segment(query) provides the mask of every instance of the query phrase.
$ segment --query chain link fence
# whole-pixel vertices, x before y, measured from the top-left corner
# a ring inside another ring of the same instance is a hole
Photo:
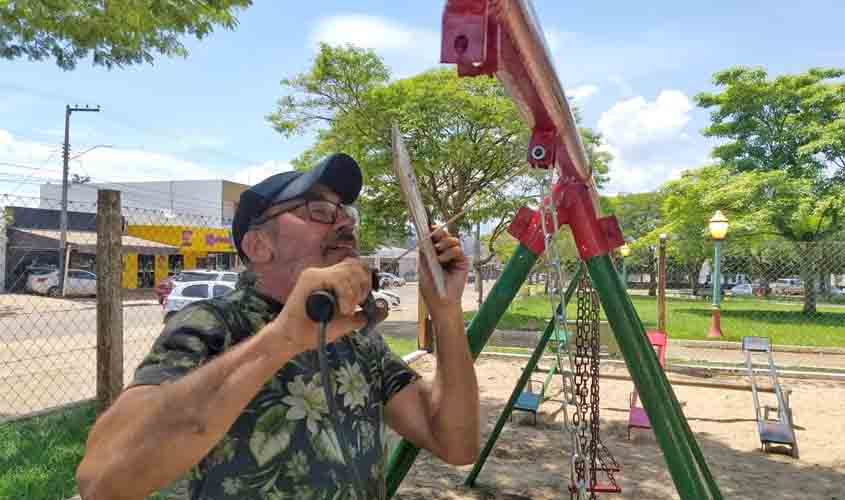
[[[0,194],[0,208],[3,214],[0,242],[3,292],[0,296],[0,422],[95,398],[97,394],[97,222],[98,203],[68,202],[66,224],[62,225],[62,206],[59,200]],[[219,217],[124,206],[121,211],[121,296],[123,320],[122,339],[123,377],[126,384],[161,331],[166,316],[191,302],[228,292],[236,286],[239,263],[231,241],[228,222]]]
[[[697,242],[680,240],[667,235],[665,329],[673,340],[707,340],[713,317],[714,301],[719,303],[722,340],[739,342],[743,336],[753,335],[769,337],[774,344],[840,348],[845,347],[845,238],[815,242],[794,242],[778,240],[755,242],[725,240],[721,246],[719,296],[714,300],[713,283],[714,244],[703,239]],[[503,317],[487,345],[500,348],[532,348],[538,334],[550,319],[557,299],[553,284],[549,280],[551,263],[541,258]],[[616,267],[646,328],[658,329],[659,246],[635,246],[629,257],[614,256]],[[564,287],[575,273],[579,262],[569,254],[561,259],[561,278]],[[602,345],[612,351],[616,348],[614,339],[602,313]],[[575,311],[570,305],[567,319],[573,322]]]

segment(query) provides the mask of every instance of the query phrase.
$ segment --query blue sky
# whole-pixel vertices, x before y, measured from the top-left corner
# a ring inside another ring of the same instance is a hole
[[[307,70],[313,58],[317,42],[350,43],[375,49],[399,78],[437,65],[442,1],[392,2],[285,2],[261,0],[240,15],[236,31],[217,31],[203,41],[187,40],[189,58],[157,59],[155,64],[108,71],[83,61],[74,72],[61,71],[52,62],[0,61],[0,192],[37,196],[37,183],[61,177],[60,154],[65,104],[100,104],[102,113],[74,114],[72,121],[72,145],[76,153],[102,143],[113,147],[90,152],[71,164],[71,171],[103,181],[171,180],[193,178],[227,178],[250,183],[281,169],[311,144],[311,136],[285,140],[269,127],[264,118],[281,94],[280,79]],[[734,64],[765,66],[772,74],[803,71],[813,66],[845,66],[841,21],[845,18],[845,3],[826,1],[611,2],[566,2],[545,0],[534,2],[564,86],[580,107],[586,123],[605,134],[608,148],[615,156],[607,193],[650,190],[684,170],[707,162],[712,142],[700,136],[708,113],[694,107],[695,93],[711,90],[711,74]]]

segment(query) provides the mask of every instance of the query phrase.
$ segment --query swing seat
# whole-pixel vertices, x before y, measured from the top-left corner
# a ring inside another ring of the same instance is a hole
[[[631,439],[631,428],[651,429],[652,427],[648,416],[643,407],[638,405],[638,392],[635,390],[630,393],[628,424],[627,429],[629,441]],[[647,335],[650,343],[655,350],[661,368],[665,368],[665,362],[666,350],[668,339],[666,334],[658,331],[648,331]]]
[[[513,410],[525,411],[531,413],[533,417],[533,422],[536,427],[537,415],[539,407],[542,402],[543,398],[542,392],[534,392],[532,389],[533,380],[528,380],[528,390],[521,392],[513,406]]]
[[[621,488],[616,484],[608,482],[609,483],[604,483],[600,481],[586,488],[588,492],[601,493],[621,493]],[[574,495],[577,493],[577,489],[574,485],[570,484],[569,489],[570,493]]]

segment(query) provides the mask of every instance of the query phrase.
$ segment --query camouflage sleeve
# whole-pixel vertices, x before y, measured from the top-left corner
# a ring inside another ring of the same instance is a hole
[[[399,356],[392,351],[386,343],[381,335],[377,334],[372,334],[375,343],[381,359],[382,373],[382,389],[381,387],[382,400],[385,404],[395,395],[403,389],[420,378],[420,375],[414,370]]]
[[[226,342],[228,330],[225,324],[211,308],[204,304],[198,304],[184,309],[171,318],[147,355],[136,370],[131,386],[146,385],[158,385],[180,378],[221,352]]]

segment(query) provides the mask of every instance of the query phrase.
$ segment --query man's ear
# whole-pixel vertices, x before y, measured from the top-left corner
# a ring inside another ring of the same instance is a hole
[[[273,248],[269,240],[269,236],[261,231],[252,230],[246,233],[243,238],[241,244],[244,252],[251,262],[262,264],[272,261],[274,255]]]

